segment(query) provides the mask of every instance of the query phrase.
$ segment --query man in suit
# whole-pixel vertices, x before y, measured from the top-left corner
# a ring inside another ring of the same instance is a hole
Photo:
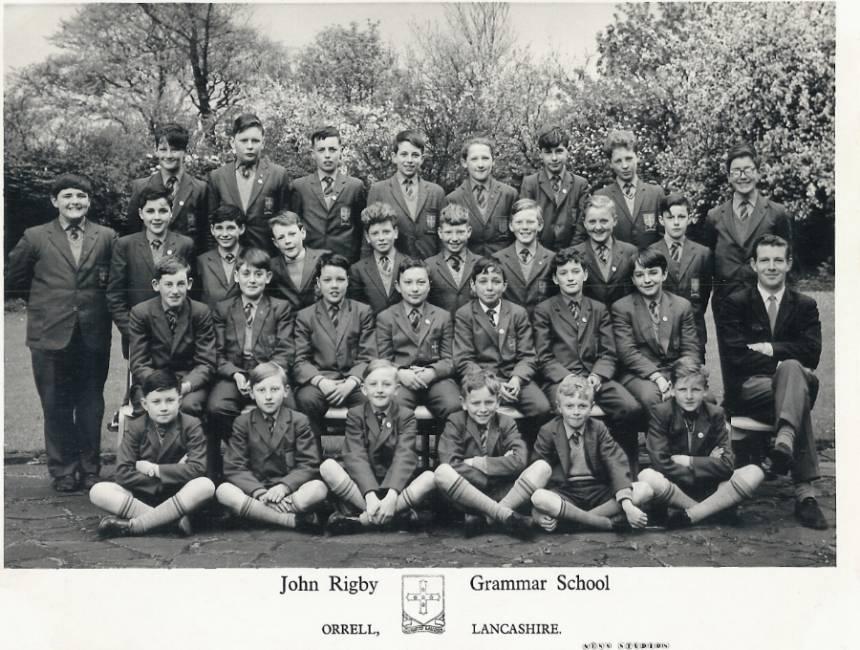
[[[774,423],[776,431],[774,446],[770,455],[774,470],[780,474],[791,469],[796,495],[795,515],[804,526],[823,530],[828,525],[817,503],[813,481],[819,477],[815,437],[810,416],[820,384],[813,372],[819,362],[821,351],[821,325],[815,300],[786,286],[786,277],[792,263],[790,243],[778,235],[769,234],[761,237],[754,244],[750,265],[757,278],[757,286],[740,289],[725,299],[719,324],[729,372],[725,384],[739,388],[727,394],[728,405],[733,413],[746,415]]]
[[[189,135],[188,130],[176,123],[168,123],[157,128],[155,132],[155,154],[159,164],[159,170],[148,177],[132,180],[131,195],[127,211],[125,234],[133,234],[139,232],[142,226],[140,211],[143,205],[141,198],[144,190],[167,191],[170,197],[172,216],[170,227],[176,232],[189,236],[195,243],[195,252],[201,253],[209,246],[207,183],[190,175],[185,169],[185,157],[187,153]]]
[[[28,228],[9,256],[7,271],[7,296],[28,298],[26,345],[30,348],[34,378],[42,406],[48,466],[55,490],[63,492],[75,491],[79,485],[87,489],[98,482],[102,417],[104,413],[104,386],[108,371],[111,335],[111,321],[105,293],[108,281],[111,256],[116,240],[115,232],[86,219],[93,187],[88,179],[74,174],[64,174],[55,179],[51,188],[51,201],[59,216],[46,224]]]
[[[239,244],[240,238],[245,233],[245,216],[239,207],[225,204],[218,207],[212,215],[210,229],[216,243],[216,247],[197,258],[195,291],[200,301],[206,304],[213,310],[220,301],[238,296],[239,288],[234,278],[234,272],[241,249]]]
[[[640,249],[648,247],[659,239],[658,217],[664,192],[660,186],[642,181],[637,175],[638,157],[636,151],[636,138],[632,132],[615,130],[608,134],[604,149],[615,180],[599,190],[594,194],[608,197],[615,203],[618,220],[614,235],[618,240],[629,243]],[[578,238],[584,239],[582,232]]]
[[[383,203],[372,203],[362,213],[361,218],[366,240],[370,245],[372,254],[361,259],[350,266],[349,277],[349,298],[369,304],[375,315],[401,300],[396,281],[398,269],[403,257],[394,244],[398,237],[397,220],[393,207]]]
[[[431,285],[428,301],[432,304],[448,311],[453,317],[458,308],[472,300],[470,281],[472,269],[479,257],[470,251],[467,246],[471,231],[469,224],[469,214],[466,208],[457,204],[449,204],[441,210],[438,231],[441,252],[426,260]]]
[[[469,243],[469,249],[481,257],[488,257],[510,244],[512,239],[509,227],[509,223],[513,205],[517,198],[517,193],[515,189],[494,179],[491,174],[494,162],[493,144],[489,139],[481,137],[467,139],[461,150],[462,165],[468,175],[461,185],[445,198],[445,204],[455,203],[466,207],[470,214],[470,225],[472,232]]]
[[[269,221],[275,246],[279,253],[272,260],[271,268],[273,277],[268,289],[272,296],[288,301],[296,312],[315,303],[317,299],[315,283],[319,259],[331,251],[305,248],[304,243],[307,234],[299,215],[290,211],[284,211]]]
[[[307,245],[313,248],[330,250],[353,261],[358,260],[362,233],[360,215],[366,204],[366,195],[363,183],[358,179],[341,173],[338,168],[341,160],[341,144],[339,131],[334,126],[326,126],[311,134],[312,149],[311,156],[317,168],[314,172],[293,182],[290,210],[300,215],[307,234]]]
[[[268,223],[268,219],[289,206],[290,185],[286,170],[262,156],[264,144],[264,131],[262,123],[255,114],[246,113],[238,116],[234,121],[232,129],[232,147],[236,157],[235,161],[221,166],[210,173],[208,182],[209,210],[210,214],[223,204],[233,205],[241,209],[246,218],[246,229],[243,243],[269,252],[273,251]]]
[[[381,202],[391,205],[397,216],[398,239],[395,246],[406,255],[416,259],[425,259],[434,255],[438,249],[436,234],[440,212],[443,206],[445,196],[444,190],[438,185],[419,177],[419,173],[423,162],[426,143],[424,135],[415,130],[406,130],[398,133],[395,138],[392,159],[396,167],[396,173],[389,178],[375,183],[371,186],[368,196],[368,203]]]
[[[542,167],[537,173],[524,177],[519,198],[528,198],[537,202],[542,212],[543,224],[539,239],[542,245],[551,250],[556,251],[584,240],[585,235],[583,230],[576,228],[583,217],[585,204],[590,192],[588,181],[584,178],[568,171],[566,167],[569,156],[569,137],[557,126],[551,126],[540,133],[538,138]],[[573,239],[575,234],[579,234],[577,240]]]

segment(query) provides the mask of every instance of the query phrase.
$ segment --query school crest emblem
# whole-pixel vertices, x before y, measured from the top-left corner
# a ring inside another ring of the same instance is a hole
[[[444,576],[438,575],[403,575],[402,580],[402,630],[404,634],[411,634],[421,632],[440,634],[445,631],[444,580]]]
[[[264,200],[264,212],[268,215],[272,214],[274,209],[274,200],[272,196],[267,196]]]
[[[425,217],[427,230],[431,231],[436,228],[437,219],[437,215],[435,211],[427,211]]]
[[[643,213],[643,220],[647,230],[651,231],[656,228],[656,217],[655,213]]]
[[[341,225],[346,226],[350,225],[351,217],[350,208],[347,206],[342,206],[340,209],[340,221]]]

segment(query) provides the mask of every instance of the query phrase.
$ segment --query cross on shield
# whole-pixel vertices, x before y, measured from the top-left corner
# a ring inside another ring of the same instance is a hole
[[[402,576],[402,626],[403,632],[408,634],[420,632],[440,633],[444,632],[445,619],[444,614],[444,576]]]

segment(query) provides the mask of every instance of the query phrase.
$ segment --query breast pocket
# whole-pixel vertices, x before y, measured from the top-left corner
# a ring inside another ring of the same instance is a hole
[[[500,234],[508,233],[509,227],[509,215],[501,215],[495,217],[495,222],[497,230]]]

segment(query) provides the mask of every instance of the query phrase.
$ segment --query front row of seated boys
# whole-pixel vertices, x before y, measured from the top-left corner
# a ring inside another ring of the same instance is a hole
[[[277,363],[265,362],[249,371],[250,393],[256,406],[235,419],[224,459],[224,481],[217,487],[205,475],[206,441],[199,419],[180,412],[181,382],[174,372],[157,369],[143,380],[141,404],[145,414],[130,423],[120,446],[115,482],[99,482],[90,490],[91,503],[113,514],[102,519],[98,529],[101,536],[138,535],[173,524],[182,534],[192,534],[190,514],[213,497],[237,517],[268,525],[318,533],[322,529],[318,512],[333,509],[326,526],[331,535],[431,520],[427,499],[436,489],[463,512],[467,536],[492,523],[518,537],[529,538],[536,524],[548,532],[564,526],[618,531],[647,526],[652,518],[670,528],[687,527],[750,498],[765,476],[757,464],[735,469],[722,408],[706,402],[707,376],[704,367],[695,359],[682,358],[672,366],[673,398],[658,405],[652,413],[646,442],[652,465],[633,481],[628,460],[603,423],[590,416],[595,390],[586,376],[567,375],[556,388],[557,416],[540,428],[530,463],[516,421],[498,412],[504,387],[494,375],[481,369],[469,373],[462,382],[461,410],[449,416],[438,444],[439,464],[435,472],[418,470],[414,413],[396,401],[398,368],[387,360],[375,359],[364,367],[361,390],[367,401],[349,409],[341,457],[323,461],[308,418],[285,404],[288,389],[285,372]]]

